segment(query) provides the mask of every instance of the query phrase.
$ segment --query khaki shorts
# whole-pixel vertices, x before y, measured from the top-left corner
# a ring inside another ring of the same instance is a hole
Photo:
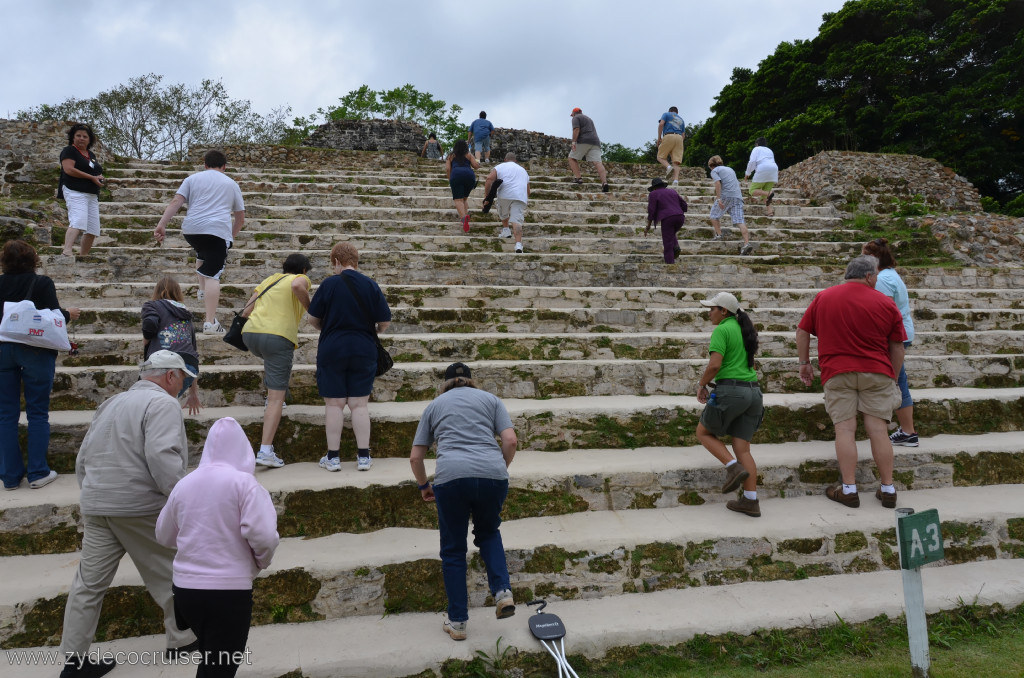
[[[597,144],[581,144],[577,143],[576,148],[570,151],[569,158],[579,161],[584,160],[592,162],[601,162],[602,158],[601,147]]]
[[[507,220],[511,223],[520,224],[524,224],[524,216],[526,207],[525,203],[519,200],[514,200],[502,198],[498,198],[496,202],[499,218],[503,221]]]
[[[684,150],[684,139],[682,135],[678,134],[667,134],[663,136],[661,143],[658,147],[657,159],[661,161],[671,156],[671,162],[677,164],[681,163]]]
[[[893,412],[899,405],[902,399],[900,392],[895,380],[883,374],[875,373],[852,372],[834,375],[824,385],[825,408],[834,424],[855,418],[858,411],[891,422]]]

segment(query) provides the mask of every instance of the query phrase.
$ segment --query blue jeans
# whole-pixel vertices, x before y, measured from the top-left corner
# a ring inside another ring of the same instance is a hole
[[[908,379],[905,367],[905,360],[902,366],[897,379],[897,384],[901,392],[902,400],[898,409],[902,409],[913,405],[913,400],[908,387]],[[904,342],[904,347],[909,348],[912,342]]]
[[[468,621],[467,564],[467,534],[470,517],[473,522],[474,545],[478,547],[487,572],[489,590],[493,593],[510,588],[506,559],[499,528],[501,521],[500,514],[508,489],[508,481],[479,478],[462,478],[434,486],[440,533],[440,552],[444,582],[448,599],[448,617],[452,622]]]
[[[6,487],[17,487],[26,471],[18,439],[18,428],[20,413],[20,396],[23,385],[28,423],[27,474],[30,483],[50,474],[47,460],[50,432],[48,413],[51,393],[54,379],[56,355],[54,351],[13,342],[0,342],[0,477]]]

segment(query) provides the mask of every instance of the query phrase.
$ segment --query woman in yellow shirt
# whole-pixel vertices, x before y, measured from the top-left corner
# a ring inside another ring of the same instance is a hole
[[[248,320],[242,334],[245,344],[256,357],[263,359],[265,370],[264,382],[268,392],[263,421],[261,446],[256,455],[256,463],[275,468],[285,465],[283,459],[275,453],[273,443],[280,421],[293,363],[294,350],[297,346],[298,326],[304,312],[309,307],[311,282],[307,274],[312,268],[307,256],[296,253],[288,256],[283,265],[283,273],[270,275],[257,286],[242,313]]]

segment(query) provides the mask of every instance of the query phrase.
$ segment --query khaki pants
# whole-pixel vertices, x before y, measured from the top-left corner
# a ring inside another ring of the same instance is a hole
[[[81,558],[68,597],[65,611],[61,647],[63,653],[86,654],[95,635],[104,596],[117,570],[121,558],[128,553],[140,574],[149,593],[163,611],[168,648],[177,648],[195,641],[192,631],[179,631],[175,623],[172,594],[172,566],[175,550],[160,545],[155,538],[155,526],[158,515],[121,517],[83,516],[84,531]]]

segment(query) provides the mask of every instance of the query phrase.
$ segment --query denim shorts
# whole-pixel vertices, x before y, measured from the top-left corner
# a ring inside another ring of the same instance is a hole
[[[491,148],[491,143],[490,136],[474,139],[474,150],[477,152],[490,152]]]

